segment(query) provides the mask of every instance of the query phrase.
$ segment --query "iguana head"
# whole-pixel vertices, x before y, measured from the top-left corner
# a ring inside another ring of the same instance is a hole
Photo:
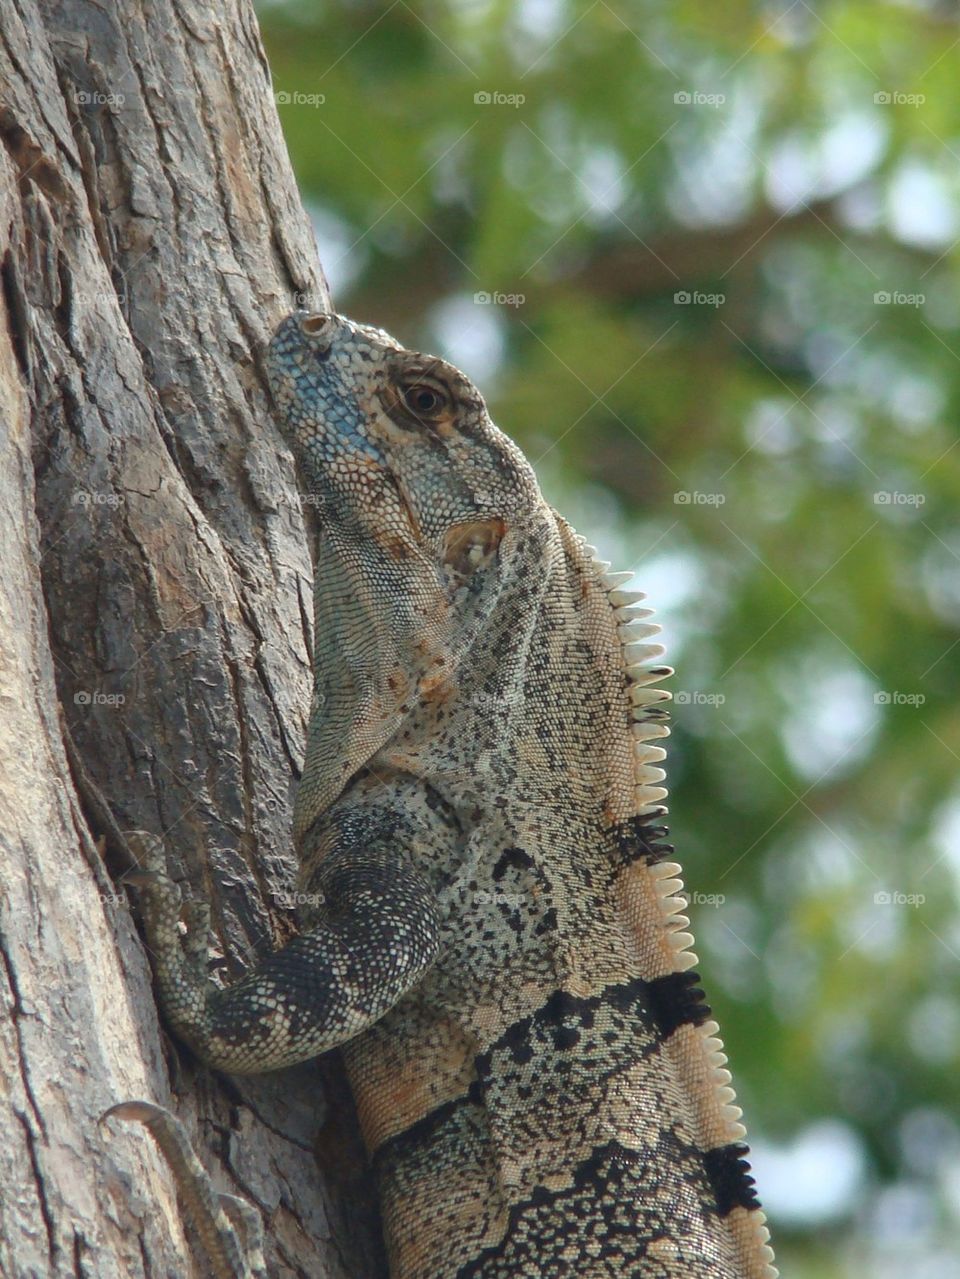
[[[299,312],[282,321],[268,349],[267,368],[280,423],[296,454],[301,477],[317,507],[322,538],[315,587],[316,726],[310,736],[315,789],[328,802],[337,792],[333,761],[348,778],[430,699],[456,697],[472,677],[467,655],[505,597],[533,590],[531,566],[543,563],[533,545],[549,532],[549,517],[532,470],[517,447],[492,424],[481,395],[463,374],[441,358],[407,350],[383,332],[337,315]],[[306,805],[305,788],[301,786],[298,805]]]
[[[331,314],[299,312],[282,321],[268,351],[268,373],[284,427],[295,449],[302,476],[324,519],[399,556],[428,556],[441,571],[457,570],[461,559],[493,550],[511,521],[541,500],[532,470],[517,447],[492,424],[482,396],[460,371],[438,357],[407,350],[383,331]]]

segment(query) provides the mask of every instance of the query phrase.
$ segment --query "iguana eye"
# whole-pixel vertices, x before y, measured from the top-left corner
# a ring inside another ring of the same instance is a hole
[[[457,403],[454,386],[449,384],[442,361],[421,357],[412,362],[409,353],[403,353],[393,368],[388,368],[380,393],[381,401],[386,413],[400,430],[430,436],[441,434],[454,417]]]
[[[447,406],[448,398],[439,388],[423,383],[415,383],[405,388],[403,392],[404,405],[416,416],[429,416],[434,415]]]

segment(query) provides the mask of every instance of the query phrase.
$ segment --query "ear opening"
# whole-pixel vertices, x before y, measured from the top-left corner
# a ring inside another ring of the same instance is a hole
[[[506,531],[506,525],[502,519],[493,518],[486,520],[470,521],[453,526],[446,534],[443,540],[443,563],[448,573],[457,585],[461,584],[479,569],[486,568],[496,557],[500,543]]]

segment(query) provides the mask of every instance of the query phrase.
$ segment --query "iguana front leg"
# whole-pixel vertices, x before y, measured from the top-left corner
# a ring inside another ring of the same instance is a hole
[[[126,835],[143,871],[127,876],[140,890],[143,922],[162,1009],[171,1028],[211,1067],[238,1074],[262,1072],[296,1064],[346,1041],[381,1018],[427,971],[439,951],[439,923],[433,891],[423,876],[383,843],[345,843],[325,856],[314,882],[323,899],[311,926],[234,985],[221,989],[209,979],[206,969],[206,909],[190,906],[187,936],[180,936],[181,896],[178,886],[168,877],[161,840],[141,831]]]

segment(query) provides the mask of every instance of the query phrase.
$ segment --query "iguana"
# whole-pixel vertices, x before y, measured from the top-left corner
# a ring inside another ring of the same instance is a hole
[[[184,942],[179,933],[180,898],[155,839],[140,834],[142,914],[162,1009],[173,1030],[210,1066],[236,1074],[278,1069],[341,1045],[379,1190],[392,1279],[771,1279],[775,1274],[720,1040],[699,986],[678,870],[664,841],[665,676],[650,610],[547,503],[523,454],[493,423],[473,383],[443,359],[407,350],[385,333],[335,314],[297,312],[280,323],[266,360],[276,411],[321,518],[315,587],[314,692],[293,826],[300,864],[301,934],[229,988],[207,979],[202,909]],[[180,1187],[201,1214],[196,1187],[181,1167]]]

